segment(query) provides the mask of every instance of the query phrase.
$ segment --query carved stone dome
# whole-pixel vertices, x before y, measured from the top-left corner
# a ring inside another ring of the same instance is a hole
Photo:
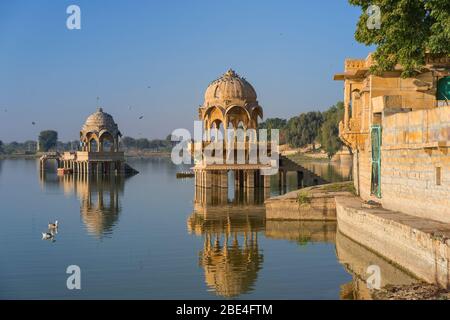
[[[103,132],[108,132],[113,136],[120,135],[120,130],[119,132],[118,126],[111,115],[105,112],[104,112],[102,108],[98,108],[96,112],[92,114],[86,119],[85,123],[82,128],[82,132],[94,132],[98,133]]]
[[[210,84],[206,90],[205,95],[205,106],[209,104],[224,104],[228,101],[232,102],[238,100],[243,101],[247,103],[256,102],[257,100],[257,95],[255,90],[251,84],[244,78],[240,77],[236,72],[230,69],[223,75],[218,79],[214,81]]]

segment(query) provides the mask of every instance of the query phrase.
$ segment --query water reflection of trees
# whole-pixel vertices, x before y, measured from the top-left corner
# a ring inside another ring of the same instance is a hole
[[[330,182],[339,182],[348,181],[352,179],[352,166],[350,163],[340,162],[321,162],[319,161],[315,162],[311,161],[309,162],[305,162],[301,163],[302,166],[320,176],[326,180]]]
[[[251,203],[245,194],[236,194],[234,200],[228,200],[226,194],[209,189],[196,190],[195,207],[194,212],[188,219],[187,223],[188,233],[203,237],[204,243],[203,248],[199,253],[199,265],[204,271],[206,285],[219,296],[230,298],[252,291],[259,271],[262,267],[263,257],[258,242],[258,233],[264,230],[265,221],[264,216],[264,207],[261,200],[253,194]]]
[[[112,233],[114,227],[117,223],[121,209],[119,198],[123,195],[124,189],[124,177],[120,176],[100,176],[68,175],[60,176],[48,174],[41,176],[41,180],[46,188],[48,187],[53,188],[56,186],[63,189],[65,194],[69,195],[72,194],[76,195],[80,202],[80,214],[88,232],[97,237],[101,238]]]

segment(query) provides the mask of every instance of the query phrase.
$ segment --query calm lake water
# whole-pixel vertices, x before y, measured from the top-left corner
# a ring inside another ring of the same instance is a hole
[[[262,203],[264,195],[258,192],[250,197],[240,194],[205,194],[194,188],[193,179],[177,180],[174,174],[185,169],[174,166],[169,159],[156,158],[144,160],[132,159],[128,163],[141,173],[126,179],[106,179],[59,177],[49,172],[41,177],[35,160],[0,160],[0,167],[0,290],[0,299],[93,299],[97,298],[178,299],[324,299],[357,298],[365,295],[360,282],[365,273],[365,267],[375,262],[385,265],[384,270],[389,269],[389,275],[382,280],[406,283],[414,280],[337,232],[335,223],[265,221]],[[81,269],[81,290],[68,290],[66,268],[70,265],[78,265]],[[59,220],[60,227],[54,241],[42,240],[41,233],[47,231],[48,221]],[[333,180],[346,180],[345,171],[326,169],[333,171]],[[279,194],[276,181],[272,181],[271,195]],[[288,189],[296,188],[296,182],[292,176],[288,181]]]

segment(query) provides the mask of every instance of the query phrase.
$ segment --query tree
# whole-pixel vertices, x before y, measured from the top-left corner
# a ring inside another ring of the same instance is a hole
[[[140,138],[136,140],[136,148],[139,149],[148,149],[150,147],[150,143],[148,139],[144,138]]]
[[[344,106],[343,102],[339,102],[323,113],[324,121],[320,130],[320,140],[322,149],[326,151],[329,158],[331,158],[342,146],[342,142],[339,137],[339,122],[343,119],[344,115]]]
[[[57,146],[58,135],[56,131],[52,130],[44,130],[46,131],[41,131],[38,138],[39,144],[39,151],[43,151],[45,152]]]
[[[355,34],[356,40],[367,45],[376,45],[377,48],[373,56],[377,64],[371,70],[376,73],[393,70],[396,64],[400,64],[403,68],[402,77],[411,76],[418,72],[425,65],[425,56],[427,52],[434,55],[445,56],[450,54],[450,1],[446,0],[375,0],[371,1],[363,0],[348,0],[351,5],[360,6],[363,12],[360,16]],[[368,19],[372,19],[367,12],[370,5],[377,5],[380,9],[381,24],[379,29],[366,27]]]
[[[268,141],[271,141],[271,130],[274,129],[278,129],[279,131],[279,138],[280,144],[282,144],[286,143],[285,134],[285,129],[287,122],[285,119],[277,118],[269,118],[265,120],[265,121],[258,124],[258,129],[266,129],[267,131],[267,137]]]
[[[136,140],[134,138],[126,136],[121,139],[121,143],[124,148],[126,149],[135,148],[136,146]]]
[[[321,112],[310,112],[306,113],[302,113],[297,117],[290,118],[286,126],[286,139],[289,144],[294,147],[303,147],[309,144],[313,144],[313,150],[316,146],[314,145],[319,133],[319,130],[323,122],[323,117]]]

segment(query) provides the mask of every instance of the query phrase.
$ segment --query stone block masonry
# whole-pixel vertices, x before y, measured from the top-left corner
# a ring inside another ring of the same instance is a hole
[[[430,283],[434,283],[448,289],[450,285],[450,224],[387,210],[382,208],[372,209],[362,208],[362,200],[356,197],[336,197],[336,206],[339,231],[351,239],[376,252],[385,258],[419,278]],[[380,274],[383,276],[383,269]]]

